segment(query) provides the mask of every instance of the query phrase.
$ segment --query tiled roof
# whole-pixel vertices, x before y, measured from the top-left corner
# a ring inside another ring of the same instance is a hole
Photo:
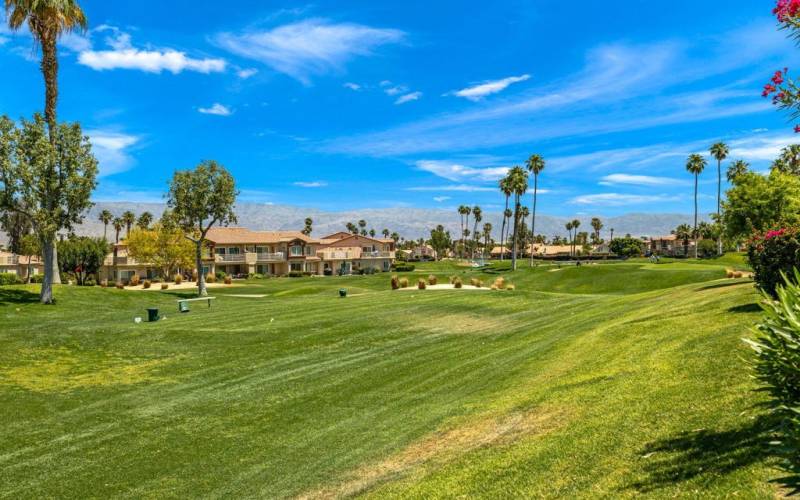
[[[308,243],[318,241],[311,238],[298,231],[254,231],[246,228],[234,227],[220,227],[210,229],[207,234],[206,239],[216,244],[272,244],[297,240],[301,240]]]

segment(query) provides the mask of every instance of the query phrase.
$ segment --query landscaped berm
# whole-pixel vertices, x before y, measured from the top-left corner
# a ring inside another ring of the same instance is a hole
[[[726,278],[731,260],[656,264],[634,262],[551,269],[523,267],[512,275],[516,290],[499,292],[391,290],[389,273],[369,276],[251,280],[238,287],[214,289],[214,305],[190,303],[190,313],[177,313],[177,299],[192,296],[186,291],[139,293],[100,287],[55,287],[56,306],[41,307],[34,286],[0,286],[0,497],[306,497],[565,497],[695,496],[769,498],[786,492],[769,480],[781,476],[769,451],[770,432],[745,363],[750,350],[741,340],[760,317],[752,280]],[[401,273],[413,285],[432,274],[445,284],[453,275],[493,283],[505,269],[467,270],[444,264],[421,264],[414,273]],[[162,321],[135,323],[148,307],[159,307]]]

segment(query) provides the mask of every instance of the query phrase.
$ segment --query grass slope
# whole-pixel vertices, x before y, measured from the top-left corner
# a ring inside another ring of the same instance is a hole
[[[177,294],[60,287],[57,307],[37,306],[32,287],[0,288],[0,440],[0,497],[329,496],[576,496],[693,495],[771,497],[777,490],[766,481],[776,474],[765,451],[766,426],[752,406],[756,398],[741,359],[747,352],[739,339],[757,316],[756,296],[749,281],[724,280],[722,266],[631,263],[562,269],[523,269],[513,276],[516,292],[469,293],[456,291],[389,292],[387,276],[322,279],[269,280],[213,291],[218,298],[212,309],[196,303],[188,315],[174,313]],[[443,279],[455,273],[492,280],[499,270],[482,273],[428,263],[410,281],[434,271]],[[134,324],[132,318],[154,304],[168,317],[156,324]],[[350,296],[339,300],[335,291],[344,285]],[[240,298],[230,294],[265,294],[265,298]]]

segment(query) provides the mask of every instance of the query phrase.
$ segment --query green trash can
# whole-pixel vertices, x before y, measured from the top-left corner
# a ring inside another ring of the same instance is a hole
[[[185,313],[189,312],[189,307],[188,302],[184,301],[179,301],[178,304],[180,313]]]
[[[345,298],[347,294],[347,293],[346,289],[339,289],[339,295],[341,298]]]
[[[147,309],[148,317],[148,321],[150,322],[154,322],[159,320],[159,310],[156,308],[149,308]]]

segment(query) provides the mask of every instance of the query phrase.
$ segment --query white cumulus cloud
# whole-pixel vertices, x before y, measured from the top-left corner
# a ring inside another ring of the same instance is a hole
[[[415,162],[416,167],[421,170],[429,172],[439,177],[456,182],[494,182],[506,175],[509,169],[508,167],[493,167],[481,168],[466,166],[461,164],[448,161],[432,160],[423,160]]]
[[[130,154],[130,149],[140,141],[139,137],[133,135],[117,132],[101,130],[86,130],[85,132],[89,137],[93,153],[97,159],[99,164],[99,176],[104,177],[125,171],[131,168],[134,162]]]
[[[220,116],[229,116],[234,112],[228,107],[219,103],[214,103],[212,106],[207,108],[203,107],[199,108],[198,111],[203,114],[208,114]]]
[[[400,96],[395,102],[396,105],[398,105],[410,102],[415,101],[421,98],[423,92],[417,91],[410,93]]]
[[[485,82],[477,85],[452,92],[452,94],[461,97],[474,101],[478,101],[488,95],[495,94],[503,91],[512,84],[525,81],[529,79],[531,75],[523,74],[525,75],[509,77],[503,79]]]

